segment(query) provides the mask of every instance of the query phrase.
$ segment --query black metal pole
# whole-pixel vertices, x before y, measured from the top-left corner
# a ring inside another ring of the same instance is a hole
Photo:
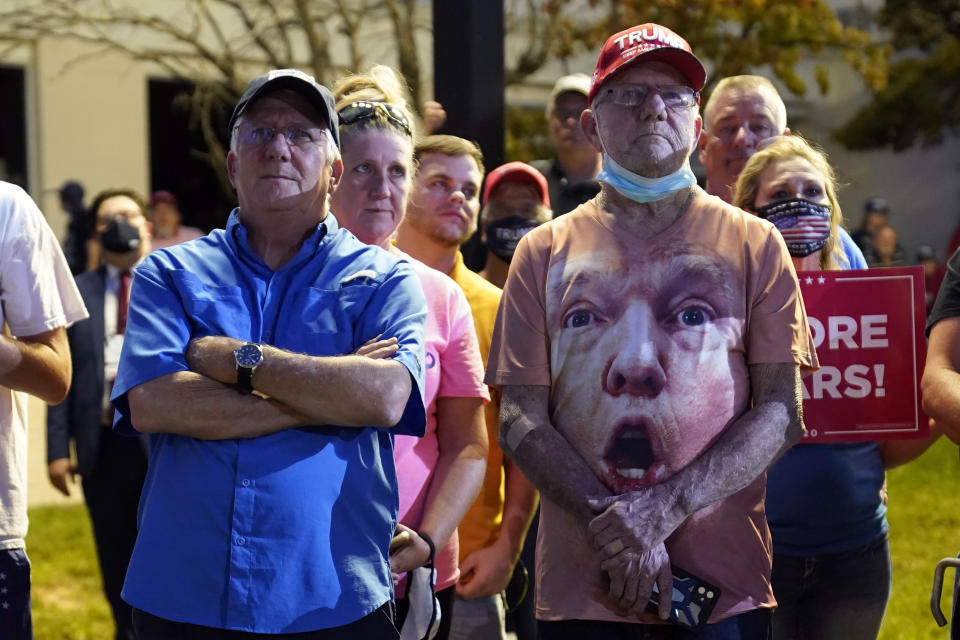
[[[447,121],[441,132],[477,141],[483,153],[487,170],[498,166],[504,162],[505,121],[504,92],[504,13],[503,0],[433,0],[434,74],[435,99],[443,105],[447,113]],[[486,253],[479,240],[479,233],[462,246],[466,266],[475,270],[482,269]]]

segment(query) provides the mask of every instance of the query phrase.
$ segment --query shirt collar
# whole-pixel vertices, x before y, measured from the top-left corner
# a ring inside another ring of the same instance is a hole
[[[119,280],[122,270],[114,265],[104,262],[103,265],[105,268],[107,277],[115,280]],[[126,271],[131,274],[142,261],[142,257]]]
[[[318,223],[316,230],[310,237],[306,239],[294,258],[282,268],[285,269],[313,256],[322,246],[325,240],[334,236],[339,229],[339,223],[333,214],[328,210],[324,219]],[[225,229],[227,241],[240,258],[259,264],[263,263],[249,246],[247,240],[247,230],[240,219],[240,208],[236,207],[231,212],[228,218]]]

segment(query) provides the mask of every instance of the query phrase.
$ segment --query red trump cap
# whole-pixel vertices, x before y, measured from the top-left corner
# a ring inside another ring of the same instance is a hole
[[[688,42],[668,28],[657,24],[647,23],[624,30],[609,37],[601,50],[593,76],[588,100],[592,102],[599,88],[614,75],[627,66],[638,61],[659,61],[673,66],[686,77],[691,87],[698,92],[704,87],[706,80],[706,71],[699,59],[694,55]]]
[[[537,189],[541,201],[547,208],[551,208],[547,181],[545,177],[535,168],[525,162],[513,161],[500,166],[490,172],[486,179],[483,192],[483,204],[487,203],[491,194],[497,186],[504,182],[520,182],[532,185]]]

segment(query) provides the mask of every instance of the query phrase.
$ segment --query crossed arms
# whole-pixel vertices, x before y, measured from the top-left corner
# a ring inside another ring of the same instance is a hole
[[[611,579],[608,597],[617,610],[637,615],[643,612],[655,581],[664,593],[672,593],[672,578],[664,541],[689,515],[748,486],[803,434],[799,366],[792,363],[750,364],[751,389],[754,402],[752,408],[735,420],[711,446],[680,472],[651,488],[615,495],[600,481],[568,441],[551,425],[549,414],[549,386],[503,386],[500,441],[503,448],[544,496],[574,516],[586,530],[599,564]],[[661,617],[666,618],[670,599],[661,601]]]
[[[138,385],[127,392],[133,428],[146,433],[164,432],[210,440],[255,437],[306,424],[357,427],[394,425],[400,420],[412,389],[411,374],[401,362],[384,358],[396,350],[396,346],[372,355],[314,356],[293,353],[264,345],[264,359],[253,375],[253,386],[260,394],[241,394],[231,387],[236,381],[234,352],[244,341],[220,336],[192,339],[185,355],[191,370],[167,374]]]

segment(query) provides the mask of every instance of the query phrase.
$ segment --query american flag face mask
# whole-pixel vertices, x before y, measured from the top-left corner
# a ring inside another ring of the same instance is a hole
[[[802,199],[792,199],[769,204],[757,209],[756,214],[774,224],[780,232],[792,257],[805,257],[823,248],[827,241],[830,231],[831,204],[818,204]]]

